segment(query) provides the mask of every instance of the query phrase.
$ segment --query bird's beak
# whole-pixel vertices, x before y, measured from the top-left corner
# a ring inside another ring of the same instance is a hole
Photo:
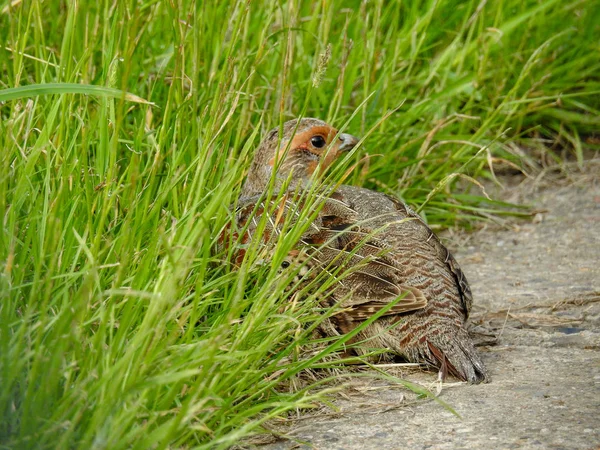
[[[342,152],[351,150],[352,149],[356,146],[359,141],[360,140],[356,137],[349,134],[343,133],[339,135],[340,145],[339,143],[338,151]]]

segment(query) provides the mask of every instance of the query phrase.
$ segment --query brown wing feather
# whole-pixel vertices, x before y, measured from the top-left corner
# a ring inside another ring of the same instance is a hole
[[[364,320],[374,313],[388,306],[390,302],[398,302],[382,315],[389,316],[416,310],[423,308],[427,305],[427,299],[423,292],[415,287],[404,285],[400,282],[402,278],[402,270],[386,254],[390,248],[377,242],[364,241],[370,237],[368,233],[357,231],[350,235],[346,232],[342,233],[340,238],[328,235],[332,233],[327,230],[322,230],[319,244],[324,244],[314,250],[312,254],[315,261],[333,275],[342,274],[344,280],[332,289],[330,303],[339,302],[341,306],[345,308],[345,314],[353,320]]]
[[[330,272],[339,273],[349,269],[350,273],[333,293],[334,299],[344,299],[341,306],[352,308],[348,313],[356,320],[362,320],[403,295],[402,299],[384,315],[392,315],[421,309],[427,305],[427,299],[424,293],[414,287],[402,284],[403,268],[396,265],[392,257],[385,257],[392,249],[386,243],[377,239],[377,233],[373,230],[358,224],[357,215],[352,206],[341,194],[334,193],[323,199],[324,203],[320,212],[316,219],[302,237],[301,244],[315,248],[313,257],[321,267],[330,267]],[[262,239],[270,239],[278,234],[284,217],[293,221],[298,217],[303,204],[285,199],[274,209],[274,200],[264,200],[258,205],[259,197],[248,199],[238,210],[238,224],[248,225],[247,237],[252,236],[266,209],[275,211],[267,218]],[[402,217],[410,217],[426,227],[430,234],[430,245],[434,246],[439,258],[442,258],[455,278],[465,310],[470,310],[471,294],[465,277],[452,256],[416,213],[394,198],[386,196],[393,204]]]
[[[462,305],[464,309],[466,318],[469,315],[473,301],[472,293],[464,273],[453,256],[434,233],[430,230],[421,217],[410,208],[402,202],[391,196],[385,195],[394,205],[397,210],[402,214],[416,219],[429,231],[430,235],[428,239],[429,244],[434,246],[439,256],[445,263],[455,280],[461,299]]]
[[[355,306],[351,306],[349,309],[345,310],[345,314],[350,317],[355,321],[365,320],[388,306],[391,301],[396,301],[398,297],[403,296],[400,300],[386,312],[381,315],[381,317],[395,315],[413,311],[424,308],[427,304],[427,300],[421,291],[412,287],[399,285],[398,288],[400,295],[386,299],[370,301]]]

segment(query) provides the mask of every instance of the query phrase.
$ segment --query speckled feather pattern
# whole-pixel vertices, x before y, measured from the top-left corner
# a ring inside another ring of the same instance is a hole
[[[396,301],[392,308],[354,338],[354,342],[365,342],[355,350],[361,355],[376,347],[389,350],[383,359],[391,359],[398,355],[411,362],[425,363],[472,383],[489,381],[489,376],[465,328],[472,302],[471,291],[464,275],[452,255],[417,214],[400,201],[379,192],[352,186],[340,186],[335,192],[329,194],[320,213],[297,244],[297,249],[311,257],[309,267],[334,273],[340,269],[350,272],[323,297],[323,305],[337,304],[344,309],[323,325],[323,331],[330,335],[347,333],[372,314]],[[238,211],[237,221],[239,229],[249,225],[244,240],[254,239],[255,226],[266,208],[258,208],[253,216],[256,197],[265,190],[272,170],[268,163],[276,152],[294,137],[292,133],[297,126],[296,134],[328,125],[317,119],[303,119],[298,125],[296,121],[286,122],[281,140],[276,129],[271,131],[259,147],[244,186],[241,207]],[[277,209],[279,215],[297,214],[298,206],[291,198],[287,198]],[[279,224],[270,217],[270,223],[261,238],[268,241],[278,233]],[[281,177],[286,177],[286,160],[280,165]]]
[[[425,294],[428,303],[425,307],[409,313],[380,319],[357,336],[356,340],[367,340],[369,346],[387,348],[411,361],[419,362],[424,361],[436,367],[448,362],[448,369],[454,375],[471,382],[487,381],[489,376],[465,328],[465,322],[468,317],[472,303],[472,295],[465,277],[452,255],[416,213],[402,203],[383,194],[365,189],[343,185],[337,192],[356,213],[364,228],[379,229],[384,227],[378,237],[393,249],[385,255],[401,268],[397,274],[400,283],[414,287]],[[439,361],[439,354],[443,355],[448,361]]]

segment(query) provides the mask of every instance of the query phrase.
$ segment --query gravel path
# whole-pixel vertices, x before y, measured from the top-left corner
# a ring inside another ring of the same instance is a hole
[[[482,355],[491,372],[493,382],[485,385],[471,386],[459,383],[444,384],[440,397],[457,411],[461,419],[434,402],[418,402],[404,389],[379,382],[353,385],[336,403],[339,412],[296,421],[289,433],[297,442],[282,441],[260,448],[377,449],[547,448],[556,449],[596,449],[600,447],[600,177],[589,174],[568,185],[556,185],[535,191],[530,183],[505,192],[503,196],[530,204],[541,211],[534,221],[513,225],[508,229],[490,229],[471,234],[457,234],[450,237],[449,244],[470,281],[476,304],[472,319],[473,330],[496,338],[496,344],[481,347]],[[435,387],[435,374],[403,372],[404,378]]]

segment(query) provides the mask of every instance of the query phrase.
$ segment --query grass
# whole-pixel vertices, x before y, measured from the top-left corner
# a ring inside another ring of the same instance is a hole
[[[265,131],[297,115],[317,116],[367,139],[354,157],[358,166],[346,181],[401,196],[437,226],[464,225],[502,211],[505,205],[485,199],[476,184],[458,185],[458,180],[492,177],[492,170],[511,164],[527,168],[537,165],[536,153],[558,162],[572,155],[582,165],[586,150],[598,150],[597,130],[600,123],[600,5],[598,1],[396,1],[268,2],[263,0],[222,2],[158,1],[4,1],[0,3],[0,419],[0,441],[4,448],[225,448],[262,429],[264,422],[294,409],[314,405],[320,397],[317,387],[298,384],[295,377],[306,368],[323,366],[323,360],[339,342],[312,356],[303,356],[298,348],[312,341],[310,330],[319,314],[309,302],[293,310],[280,311],[285,284],[274,267],[256,265],[260,250],[256,248],[238,270],[233,270],[224,252],[215,251],[218,235],[231,220],[229,205],[234,203],[254,149]]]

